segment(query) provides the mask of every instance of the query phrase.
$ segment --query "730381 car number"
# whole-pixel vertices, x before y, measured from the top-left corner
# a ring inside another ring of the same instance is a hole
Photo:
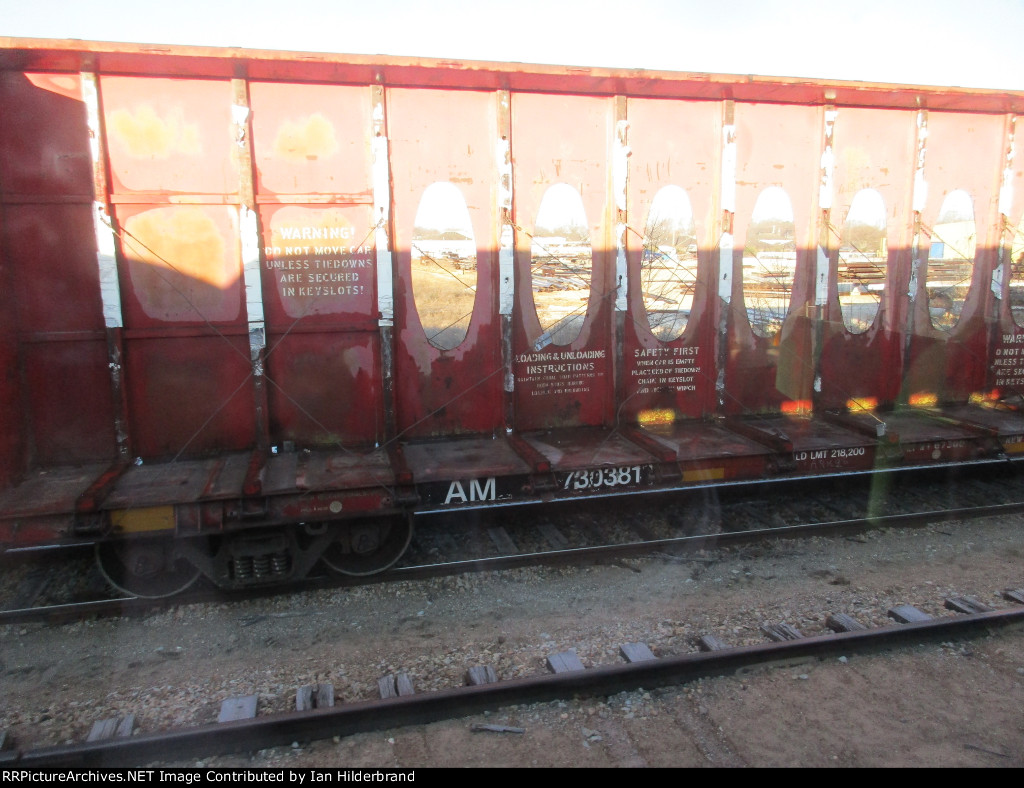
[[[568,473],[563,484],[563,490],[591,490],[641,484],[644,476],[643,472],[644,466],[625,466],[584,470],[579,470]]]

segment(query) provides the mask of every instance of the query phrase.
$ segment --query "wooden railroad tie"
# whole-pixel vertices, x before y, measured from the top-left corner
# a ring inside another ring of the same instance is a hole
[[[772,641],[779,642],[798,640],[803,637],[802,633],[793,626],[783,623],[776,624],[768,622],[764,622],[760,627],[761,631]]]
[[[258,695],[248,695],[228,698],[222,702],[221,709],[218,718],[218,722],[221,723],[255,718],[257,714]]]
[[[656,660],[657,659],[653,653],[645,643],[628,643],[620,645],[620,652],[625,659],[631,663]]]
[[[492,527],[487,529],[488,536],[498,552],[504,555],[513,555],[521,552],[504,528],[500,527]]]
[[[867,627],[853,617],[843,613],[829,614],[826,620],[826,626],[834,632],[840,633],[843,632],[866,631]]]
[[[966,614],[974,614],[990,612],[994,609],[971,596],[961,596],[957,595],[945,599],[944,604],[945,608],[947,609]]]
[[[1003,592],[1003,597],[1009,601],[1015,602],[1019,604],[1024,604],[1024,589],[1008,589]]]
[[[931,620],[931,616],[910,605],[900,605],[887,610],[887,615],[899,623],[911,623],[922,622]]]
[[[94,723],[87,738],[86,742],[95,742],[118,738],[123,738],[131,736],[134,729],[135,717],[133,713],[128,715],[101,720]]]
[[[390,674],[379,679],[378,684],[379,692],[382,699],[404,696],[410,696],[416,693],[412,682],[407,673],[402,672],[397,674]]]
[[[475,686],[489,684],[497,682],[497,676],[492,666],[487,665],[485,666],[473,666],[468,669],[465,678],[465,682],[467,686]]]
[[[569,650],[558,654],[552,655],[547,658],[547,665],[552,672],[557,674],[575,671],[581,671],[585,669],[582,663],[579,659],[574,649]]]
[[[560,549],[566,549],[569,544],[567,539],[558,528],[553,525],[547,523],[536,526],[545,539],[553,548]]]
[[[296,711],[306,711],[318,708],[326,708],[333,707],[335,702],[333,683],[321,683],[313,685],[304,685],[297,690],[296,697]]]
[[[713,635],[703,635],[698,641],[698,647],[701,652],[710,652],[726,650],[730,648],[728,644]]]

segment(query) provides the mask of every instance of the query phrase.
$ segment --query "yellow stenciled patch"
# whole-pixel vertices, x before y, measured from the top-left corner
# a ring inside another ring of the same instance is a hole
[[[640,425],[646,428],[669,425],[675,422],[675,410],[668,408],[663,409],[649,409],[640,411],[638,415],[638,421]]]
[[[175,526],[174,506],[160,506],[134,509],[116,510],[110,513],[111,524],[122,533],[134,533],[164,530],[173,530]]]
[[[683,482],[696,482],[714,480],[721,480],[725,478],[725,469],[720,467],[718,468],[709,468],[683,471]]]
[[[854,413],[859,412],[876,410],[878,406],[878,402],[877,398],[871,397],[863,397],[859,398],[852,398],[846,401],[846,406],[847,410]]]
[[[972,393],[969,398],[969,403],[975,405],[988,405],[998,400],[999,398],[999,392],[995,390],[992,391]]]
[[[338,149],[334,127],[328,119],[320,113],[315,113],[300,121],[285,120],[280,127],[274,143],[274,152],[276,156],[289,161],[307,161],[332,156]]]
[[[1013,443],[1007,443],[1003,445],[1004,451],[1008,454],[1018,454],[1024,452],[1024,442],[1017,442]]]
[[[929,392],[919,392],[911,395],[908,400],[908,404],[912,407],[923,408],[935,407],[938,402],[938,398],[936,394]]]
[[[139,157],[166,158],[173,154],[197,155],[201,152],[200,135],[197,125],[186,123],[181,108],[172,110],[167,116],[161,116],[147,103],[135,108],[134,113],[124,109],[114,110],[110,115],[108,127],[112,137],[122,144],[129,154]]]

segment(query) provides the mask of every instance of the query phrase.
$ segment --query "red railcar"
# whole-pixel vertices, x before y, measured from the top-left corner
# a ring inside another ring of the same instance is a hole
[[[379,572],[402,555],[416,513],[785,478],[1011,460],[1024,454],[1021,217],[1024,195],[1013,133],[1024,94],[916,86],[0,38],[0,413],[0,541],[7,548],[96,539],[101,567],[116,584],[141,595],[173,592],[202,573],[228,588],[302,577],[319,559],[342,573]]]

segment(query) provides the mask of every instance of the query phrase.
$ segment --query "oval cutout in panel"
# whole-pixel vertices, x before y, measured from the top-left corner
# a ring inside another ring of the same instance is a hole
[[[1020,327],[1024,327],[1024,218],[1023,216],[1014,233],[1014,240],[1011,247],[1011,253],[1009,269],[1009,305],[1015,324]]]
[[[959,320],[972,281],[976,243],[976,229],[972,199],[965,190],[956,190],[949,193],[944,200],[935,225],[931,233],[926,284],[929,313],[932,325],[937,329],[948,331],[955,327]]]
[[[868,330],[876,319],[887,278],[887,220],[884,201],[880,193],[873,189],[862,189],[854,195],[841,233],[838,273],[838,293],[844,325],[850,333],[859,334]]]
[[[796,259],[794,215],[790,199],[782,188],[772,186],[762,191],[755,203],[747,233],[743,257],[743,285],[745,309],[753,334],[765,338],[774,338],[780,331],[789,309],[795,276]]]
[[[658,191],[651,204],[645,229],[643,252],[641,263],[641,284],[644,306],[651,332],[663,343],[678,338],[685,330],[693,301],[697,270],[697,248],[692,207],[685,191],[680,186],[666,186]]]
[[[531,247],[531,276],[534,304],[543,334],[535,345],[539,348],[548,344],[567,345],[579,336],[585,318],[591,292],[592,254],[587,219],[582,199],[578,191],[566,184],[555,184],[546,190],[539,207]]]
[[[435,182],[424,189],[415,218],[411,249],[411,276],[415,306],[428,341],[440,350],[452,350],[462,343],[467,335],[475,302],[477,281],[477,251],[470,217],[464,197],[457,187],[448,182]]]

